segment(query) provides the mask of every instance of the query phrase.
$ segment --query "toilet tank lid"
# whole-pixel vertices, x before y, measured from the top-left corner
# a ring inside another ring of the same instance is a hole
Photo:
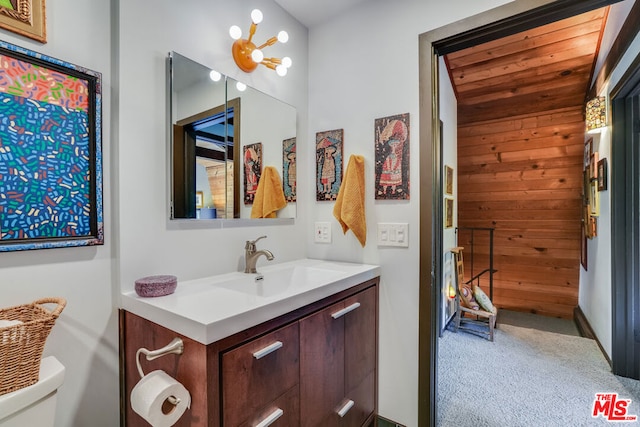
[[[65,371],[65,367],[53,356],[49,356],[42,359],[40,367],[39,377],[39,381],[35,384],[7,394],[0,395],[0,425],[2,420],[10,415],[19,411],[25,407],[34,403],[51,393],[57,390],[63,383]]]

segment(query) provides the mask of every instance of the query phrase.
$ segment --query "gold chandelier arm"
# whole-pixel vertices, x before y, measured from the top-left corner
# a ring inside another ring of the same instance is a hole
[[[262,45],[257,48],[260,49],[261,49],[268,46],[272,46],[274,44],[278,41],[278,38],[275,36],[269,39]]]
[[[270,58],[264,58],[263,61],[264,62],[270,63],[278,65],[282,63],[281,59],[272,57]]]
[[[251,42],[253,37],[255,33],[258,25],[252,22],[251,26],[250,27],[248,39],[247,38],[248,42]]]

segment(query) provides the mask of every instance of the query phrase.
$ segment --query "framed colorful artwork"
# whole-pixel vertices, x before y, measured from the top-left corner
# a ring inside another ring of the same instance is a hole
[[[445,228],[452,228],[453,226],[454,204],[454,199],[449,198],[445,198],[445,218],[444,225],[445,223]]]
[[[375,199],[410,199],[410,176],[409,172],[410,138],[409,113],[376,119],[374,123],[375,141]]]
[[[597,181],[592,180],[590,184],[590,193],[589,200],[591,209],[590,214],[593,217],[597,217],[600,213],[600,197],[597,188]]]
[[[296,138],[294,137],[283,141],[283,189],[286,201],[289,202],[295,202],[296,200],[297,183]]]
[[[0,0],[0,28],[2,28],[29,38],[33,39],[42,43],[46,43],[46,19],[45,0]]]
[[[452,195],[453,195],[453,175],[454,169],[449,166],[445,165],[445,194]]]
[[[200,209],[204,207],[204,193],[201,191],[196,191],[196,196],[195,201],[197,210],[198,209]]]
[[[598,152],[593,152],[591,156],[590,163],[590,179],[593,180],[597,180],[598,176],[598,172],[597,167],[599,160],[599,156]]]
[[[590,165],[591,156],[593,148],[593,138],[589,138],[585,143],[584,150],[584,169],[588,169]]]
[[[244,183],[244,204],[249,205],[253,203],[260,178],[262,170],[262,155],[263,157],[262,142],[248,145],[243,147]]]
[[[316,135],[316,201],[336,200],[342,182],[343,172],[343,129],[315,133]]]
[[[101,74],[42,54],[0,41],[0,62],[3,66],[0,70],[0,251],[10,251],[79,246],[100,245],[104,243],[102,184],[101,93]]]
[[[604,158],[598,161],[597,169],[597,173],[598,191],[607,191],[607,160],[608,159]]]

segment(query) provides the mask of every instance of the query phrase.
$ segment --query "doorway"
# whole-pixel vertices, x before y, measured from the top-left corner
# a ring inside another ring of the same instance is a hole
[[[460,21],[421,35],[419,40],[420,58],[420,168],[421,172],[420,181],[420,276],[419,361],[419,425],[435,425],[437,413],[436,403],[437,383],[436,372],[438,324],[442,284],[442,255],[443,245],[441,220],[442,204],[442,154],[440,146],[438,75],[438,64],[440,56],[481,43],[500,38],[552,22],[612,4],[618,1],[531,1],[517,0],[508,4],[475,16],[470,20]]]

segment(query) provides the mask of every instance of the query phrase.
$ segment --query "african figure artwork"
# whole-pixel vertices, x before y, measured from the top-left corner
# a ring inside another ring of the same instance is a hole
[[[409,199],[410,193],[409,168],[409,140],[409,113],[375,119],[375,199]]]
[[[258,184],[262,170],[262,143],[255,143],[243,147],[244,179],[244,204],[249,205],[253,203]]]
[[[316,133],[316,196],[317,201],[336,200],[342,182],[343,170],[343,129],[321,132]]]
[[[286,201],[289,202],[295,202],[296,200],[297,167],[296,158],[296,138],[291,138],[283,141],[283,189]]]

